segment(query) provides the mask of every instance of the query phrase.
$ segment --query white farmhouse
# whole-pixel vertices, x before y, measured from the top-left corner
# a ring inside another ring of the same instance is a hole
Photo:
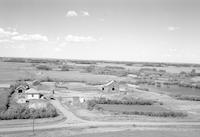
[[[42,94],[36,90],[32,88],[30,89],[29,89],[25,91],[26,97],[27,100],[34,99],[40,99],[42,96]]]

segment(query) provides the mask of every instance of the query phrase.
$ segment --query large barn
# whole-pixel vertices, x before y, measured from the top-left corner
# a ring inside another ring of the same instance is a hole
[[[119,92],[119,83],[116,81],[114,80],[112,80],[107,83],[103,85],[101,85],[101,91],[106,92]]]

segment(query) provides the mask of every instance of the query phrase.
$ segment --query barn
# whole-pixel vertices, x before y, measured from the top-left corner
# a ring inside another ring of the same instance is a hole
[[[107,83],[103,85],[101,85],[101,91],[105,92],[109,92],[107,93],[112,92],[119,92],[119,83],[117,81],[113,80],[112,80]]]

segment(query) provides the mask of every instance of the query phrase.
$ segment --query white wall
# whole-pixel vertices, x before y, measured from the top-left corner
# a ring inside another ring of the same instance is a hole
[[[40,95],[38,94],[28,94],[27,97],[27,99],[39,99],[40,97]]]

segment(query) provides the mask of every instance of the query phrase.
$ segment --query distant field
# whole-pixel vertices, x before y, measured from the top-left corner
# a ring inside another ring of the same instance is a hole
[[[6,81],[13,81],[25,78],[31,77],[34,75],[30,72],[35,68],[32,67],[30,63],[22,63],[6,62],[0,62],[0,82],[2,83]]]
[[[174,85],[169,88],[166,86],[161,87],[157,87],[150,85],[141,85],[141,87],[149,88],[151,92],[152,91],[159,92],[161,91],[165,92],[169,94],[176,95],[180,95],[178,94],[183,95],[187,95],[200,96],[200,89],[197,89],[185,87],[181,87]]]
[[[61,71],[43,71],[42,70],[44,78],[46,76],[47,76],[51,78],[53,78],[67,81],[71,82],[70,81],[74,82],[78,81],[82,82],[81,81],[85,82],[85,81],[93,83],[91,82],[107,82],[107,81],[115,79],[116,80],[120,79],[119,77],[108,75],[98,75],[87,73],[81,73],[77,71],[63,71],[65,72]]]
[[[160,69],[165,70],[170,73],[180,73],[181,71],[190,72],[191,72],[192,69],[196,69],[196,72],[200,72],[200,68],[198,67],[178,67],[174,66],[162,67],[147,67],[135,66],[130,67],[133,69],[139,70],[141,68],[156,68],[158,71]]]
[[[81,73],[77,71],[50,71],[38,70],[30,63],[24,63],[6,62],[0,62],[0,83],[3,83],[17,80],[21,79],[30,78],[43,78],[47,77],[58,80],[71,81],[77,81],[93,83],[102,82],[106,82],[113,79],[118,80],[119,78],[119,77],[108,75],[98,75],[87,73]]]

